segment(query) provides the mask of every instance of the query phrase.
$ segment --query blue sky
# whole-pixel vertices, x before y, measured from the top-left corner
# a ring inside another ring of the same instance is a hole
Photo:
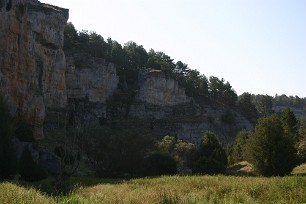
[[[245,92],[270,95],[281,94],[306,97],[306,0],[175,0],[93,0],[89,1],[71,0],[41,0],[41,2],[55,5],[70,9],[70,21],[74,24],[77,30],[85,30],[94,31],[102,35],[105,40],[109,37],[123,44],[131,40],[148,50],[152,48],[156,51],[162,51],[171,57],[176,61],[180,60],[189,65],[191,69],[196,69],[208,77],[212,75],[223,78],[230,83],[239,95]]]

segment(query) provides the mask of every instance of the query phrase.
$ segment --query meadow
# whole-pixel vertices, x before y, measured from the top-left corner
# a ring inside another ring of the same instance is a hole
[[[14,183],[6,182],[0,183],[0,203],[20,203],[24,204],[29,203],[136,203],[162,203],[166,204],[175,203],[255,203],[306,203],[306,177],[301,175],[281,177],[273,177],[269,178],[263,177],[225,176],[221,175],[211,176],[197,176],[165,176],[154,178],[146,178],[126,180],[115,180],[80,177],[76,177],[70,178],[65,184],[68,194],[52,195],[52,179],[50,178],[39,183],[29,184]]]

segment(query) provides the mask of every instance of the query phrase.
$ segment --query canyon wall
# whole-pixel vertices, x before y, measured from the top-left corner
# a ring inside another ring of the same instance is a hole
[[[164,106],[171,106],[179,104],[187,103],[191,101],[191,98],[187,97],[185,93],[185,90],[180,87],[179,86],[177,81],[171,78],[166,78],[164,73],[160,70],[151,70],[145,73],[143,77],[140,81],[144,81],[140,85],[140,89],[136,99],[153,105]]]
[[[7,102],[12,116],[21,117],[33,126],[35,139],[39,139],[43,137],[43,125],[45,114],[46,107],[65,107],[67,104],[67,97],[65,79],[66,62],[63,50],[63,31],[68,18],[68,10],[57,7],[39,3],[38,1],[28,1],[0,0],[0,87],[1,94]]]
[[[182,140],[191,142],[198,145],[202,137],[206,131],[214,131],[222,143],[227,144],[233,140],[237,132],[243,129],[253,130],[253,125],[238,112],[229,108],[216,106],[212,104],[208,105],[203,101],[198,101],[186,95],[184,89],[180,88],[176,80],[166,77],[165,74],[158,70],[152,70],[140,74],[139,85],[139,91],[130,107],[128,115],[131,118],[146,120],[155,136],[159,137],[167,135],[172,135]]]
[[[105,60],[88,56],[85,54],[75,54],[72,56],[67,57],[66,85],[67,89],[67,97],[71,99],[81,99],[88,98],[89,102],[96,103],[106,103],[106,101],[111,95],[117,87],[119,80],[119,78],[116,73],[116,66],[112,63],[106,63]]]
[[[135,95],[125,96],[131,93],[118,89],[119,79],[114,64],[78,51],[71,53],[66,52],[66,57],[63,48],[63,33],[68,17],[68,10],[41,3],[35,0],[0,0],[0,93],[8,103],[11,115],[17,118],[22,118],[33,127],[35,139],[40,139],[44,137],[44,132],[58,128],[64,128],[70,125],[112,124],[124,120],[139,120],[149,126],[155,137],[161,137],[168,134],[193,142],[198,143],[204,132],[208,130],[214,131],[224,143],[231,141],[237,131],[243,128],[252,129],[252,125],[237,112],[231,109],[231,115],[235,116],[231,122],[221,120],[230,111],[224,108],[204,105],[187,96],[184,89],[179,86],[177,81],[167,77],[160,70],[151,70],[140,74],[138,88]],[[122,100],[122,96],[128,98],[128,100]],[[116,93],[121,99],[116,98]]]

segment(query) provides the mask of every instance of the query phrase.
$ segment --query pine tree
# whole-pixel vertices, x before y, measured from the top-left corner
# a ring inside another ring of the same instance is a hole
[[[282,176],[290,173],[294,167],[297,163],[296,151],[293,138],[288,137],[285,132],[282,121],[277,114],[273,114],[273,115],[266,117],[261,118],[256,126],[255,132],[253,136],[249,139],[246,148],[246,152],[247,160],[252,163],[258,172],[260,174],[264,176]]]
[[[210,132],[206,132],[200,144],[199,151],[199,158],[197,162],[196,161],[193,170],[196,173],[204,173],[211,174],[220,173],[224,173],[226,169],[227,163],[227,157],[225,151],[220,143],[214,133]]]

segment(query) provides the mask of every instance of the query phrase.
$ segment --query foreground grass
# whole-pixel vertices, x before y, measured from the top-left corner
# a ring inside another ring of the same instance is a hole
[[[22,187],[18,185],[6,182],[2,183],[0,183],[0,203],[3,204],[7,204],[16,203],[21,204],[36,203],[40,204],[49,203],[54,203],[55,201],[52,197],[48,197],[48,196],[38,191],[33,188],[28,188]]]
[[[48,196],[32,188],[29,189],[9,183],[4,183],[0,184],[0,203],[306,203],[306,177],[300,176],[278,177],[269,178],[257,177],[212,176],[186,176],[182,177],[176,176],[171,177],[147,178],[118,182],[108,182],[92,185],[93,181],[88,182],[90,186],[82,186],[78,185],[73,192],[66,196]],[[75,182],[78,180],[74,178]]]

